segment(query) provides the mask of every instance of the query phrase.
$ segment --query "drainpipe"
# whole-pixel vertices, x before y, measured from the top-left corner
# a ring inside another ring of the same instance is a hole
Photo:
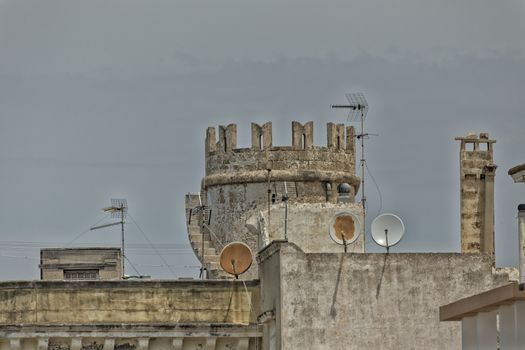
[[[518,219],[519,241],[519,274],[520,290],[523,290],[525,285],[525,204],[520,204],[518,207]]]

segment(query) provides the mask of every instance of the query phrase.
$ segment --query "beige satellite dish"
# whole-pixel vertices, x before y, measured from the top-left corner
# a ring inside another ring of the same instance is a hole
[[[245,244],[241,242],[232,242],[225,246],[222,250],[220,256],[220,264],[224,271],[235,276],[237,278],[241,274],[247,271],[250,267],[252,263],[252,253],[250,248]]]
[[[346,211],[335,214],[331,219],[329,223],[329,233],[332,240],[339,244],[344,245],[346,253],[346,248],[348,244],[354,243],[358,238],[360,234],[361,230],[361,224],[359,218],[353,213]]]

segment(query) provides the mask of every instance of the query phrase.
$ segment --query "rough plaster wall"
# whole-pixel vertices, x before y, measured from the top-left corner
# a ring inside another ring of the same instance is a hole
[[[170,281],[166,282],[153,281],[145,282],[117,281],[68,282],[60,281],[35,282],[0,282],[0,324],[34,324],[45,323],[56,324],[79,323],[83,324],[104,323],[154,323],[173,322],[246,323],[254,320],[258,313],[259,298],[258,281],[250,281],[246,282],[253,309],[251,310],[243,284],[239,281],[187,282]]]
[[[288,241],[293,243],[300,247],[304,252],[344,252],[343,246],[332,240],[329,234],[329,229],[330,221],[335,214],[342,212],[350,212],[356,215],[362,223],[362,209],[361,205],[353,203],[342,204],[322,203],[290,203],[288,207],[288,214],[287,235]],[[275,240],[284,239],[285,206],[282,203],[273,207],[271,211],[271,225],[269,229],[270,240]],[[353,244],[348,244],[347,248],[349,252],[364,252],[364,242],[363,227],[361,223],[361,229],[359,238]],[[267,213],[263,212],[265,220],[267,220]]]
[[[260,270],[260,276],[261,286],[263,285],[267,286],[261,296],[261,312],[271,311],[276,315],[281,313],[281,301],[280,286],[281,282],[280,273],[280,258],[279,254],[273,254],[273,250],[276,245],[270,246],[262,252],[264,263],[264,268]],[[280,349],[280,341],[277,330],[281,328],[281,318],[271,319],[263,325],[263,349]]]
[[[61,280],[64,278],[64,274],[62,269],[44,269],[42,272],[42,279],[45,280]]]
[[[439,322],[438,311],[439,306],[506,283],[507,275],[492,276],[492,261],[488,255],[448,253],[432,254],[329,254],[305,254],[291,244],[281,244],[280,258],[281,262],[282,332],[283,350],[296,349],[461,349],[460,323]],[[275,288],[275,280],[272,286],[262,285],[264,303],[266,288]]]

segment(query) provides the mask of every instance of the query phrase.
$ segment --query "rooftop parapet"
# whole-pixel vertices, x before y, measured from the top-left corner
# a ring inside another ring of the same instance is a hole
[[[313,142],[314,122],[301,123],[294,120],[292,124],[292,146],[274,146],[272,139],[272,125],[270,121],[262,125],[251,123],[251,135],[252,145],[248,148],[237,148],[237,127],[234,123],[227,126],[219,126],[219,139],[216,138],[216,129],[212,127],[207,129],[206,138],[206,184],[219,183],[227,183],[260,182],[267,178],[267,170],[272,169],[272,177],[282,174],[282,181],[299,181],[303,178],[307,181],[325,181],[336,179],[347,179],[343,182],[355,182],[355,131],[353,126],[347,127],[343,124],[327,123],[327,146],[315,146]],[[209,176],[220,175],[220,181]]]
[[[219,138],[217,139],[216,127],[208,127],[206,134],[205,148],[207,156],[217,153],[225,153],[233,151],[247,151],[259,150],[263,151],[272,150],[284,150],[290,146],[274,147],[272,141],[273,137],[272,132],[272,123],[268,122],[262,125],[251,123],[251,148],[237,148],[237,124],[231,124],[218,127]],[[327,148],[333,151],[343,151],[353,153],[355,148],[355,130],[353,126],[347,126],[330,122],[327,125]],[[305,150],[319,147],[314,146],[313,139],[314,129],[314,125],[312,121],[303,124],[294,120],[292,123],[292,142],[291,149],[296,150]]]

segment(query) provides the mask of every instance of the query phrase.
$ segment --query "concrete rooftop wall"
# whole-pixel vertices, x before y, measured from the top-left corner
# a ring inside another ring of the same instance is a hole
[[[264,271],[279,266],[278,280],[262,279],[262,313],[273,309],[275,313],[275,321],[269,320],[265,326],[265,332],[269,331],[273,322],[280,324],[276,337],[281,344],[281,349],[340,349],[344,343],[344,349],[461,349],[461,334],[459,324],[439,322],[439,306],[456,300],[507,283],[507,274],[494,275],[492,271],[492,261],[489,254],[428,253],[422,254],[332,254],[318,253],[306,254],[291,243],[275,242],[260,253],[260,268],[264,277],[271,274]],[[275,301],[275,292],[269,292],[273,288],[280,288],[280,300]],[[271,344],[266,341],[264,349],[272,349]],[[280,263],[272,262],[277,255]]]
[[[73,324],[144,323],[148,324],[177,323],[223,323],[246,324],[254,321],[258,315],[259,297],[258,281],[246,281],[252,308],[247,294],[241,281],[101,281],[79,282],[53,281],[34,281],[30,282],[0,282],[0,329],[5,325],[28,324],[38,325],[61,324]]]

